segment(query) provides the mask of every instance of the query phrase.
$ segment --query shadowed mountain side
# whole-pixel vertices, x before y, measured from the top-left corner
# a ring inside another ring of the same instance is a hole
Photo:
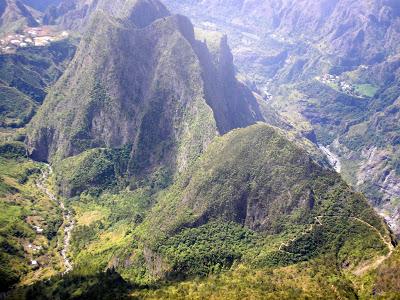
[[[131,150],[127,173],[132,175],[150,171],[163,166],[173,170],[183,171],[191,160],[200,154],[214,137],[235,128],[247,126],[263,120],[257,102],[250,91],[235,79],[231,54],[225,37],[221,42],[217,57],[213,58],[204,44],[195,40],[192,26],[189,20],[181,16],[155,17],[154,22],[142,29],[136,26],[140,13],[133,9],[130,15],[121,21],[100,10],[96,12],[71,64],[63,76],[50,92],[43,105],[28,128],[28,145],[33,158],[43,161],[61,159],[79,154],[91,148],[117,148],[127,145]],[[157,16],[157,14],[147,11],[147,15]],[[158,5],[153,10],[158,12]]]
[[[154,230],[159,227],[162,231],[172,233],[183,227],[196,227],[218,218],[239,223],[253,230],[261,232],[277,233],[285,230],[285,225],[312,223],[316,216],[333,216],[342,217],[359,216],[375,226],[384,228],[383,223],[367,203],[365,198],[351,190],[336,173],[315,163],[306,152],[285,138],[282,132],[263,124],[258,124],[242,129],[235,130],[220,138],[216,139],[187,175],[175,184],[166,195],[162,195],[160,202],[150,216],[148,225]]]

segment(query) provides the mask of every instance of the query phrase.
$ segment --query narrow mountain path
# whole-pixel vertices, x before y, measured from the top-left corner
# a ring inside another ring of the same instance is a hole
[[[75,224],[72,214],[65,206],[63,202],[58,200],[57,198],[47,186],[46,182],[53,171],[52,170],[51,166],[47,165],[47,169],[44,171],[42,171],[42,175],[39,181],[36,182],[37,188],[44,193],[53,201],[59,205],[62,210],[63,216],[64,235],[63,242],[63,247],[60,253],[63,259],[65,270],[62,274],[65,274],[72,271],[73,267],[72,263],[68,257],[68,251],[70,247],[71,238],[71,234]]]
[[[359,218],[355,217],[348,217],[353,220],[361,223],[365,225],[374,230],[382,241],[387,247],[390,253],[384,256],[380,256],[356,269],[353,273],[356,275],[361,275],[370,270],[377,268],[381,264],[388,258],[390,257],[395,249],[394,245],[386,238],[382,234],[379,230],[367,222]],[[281,244],[278,251],[289,253],[291,253],[283,249],[290,245],[293,242],[300,238],[300,237],[309,233],[313,230],[315,226],[319,225],[323,225],[321,218],[328,217],[338,218],[342,216],[316,216],[315,219],[315,223],[310,225],[310,226],[307,230],[303,231],[301,235]]]
[[[281,251],[289,253],[291,253],[282,249],[285,247],[288,247],[290,244],[291,243],[295,241],[300,238],[300,237],[309,233],[312,232],[312,231],[317,224],[315,223],[311,224],[310,223],[310,227],[307,230],[303,231],[301,235],[293,238],[293,239],[290,240],[281,244],[279,248],[279,251]],[[315,217],[315,219],[318,224],[319,225],[323,225],[320,219],[323,216],[317,216],[319,217]]]
[[[393,244],[385,238],[379,230],[370,224],[361,219],[360,219],[356,217],[352,217],[352,219],[353,219],[364,224],[365,225],[371,228],[378,234],[380,238],[387,246],[389,250],[389,255],[393,252],[395,248]]]
[[[379,236],[381,240],[385,243],[389,250],[389,252],[387,255],[378,257],[368,263],[363,265],[355,270],[352,272],[356,275],[361,275],[371,270],[375,269],[391,256],[395,249],[394,245],[383,236],[380,231],[370,224],[361,219],[355,217],[351,217],[355,220],[373,229]]]

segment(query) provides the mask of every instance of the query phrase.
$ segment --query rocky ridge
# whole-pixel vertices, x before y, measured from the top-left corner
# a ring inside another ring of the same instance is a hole
[[[184,17],[170,14],[158,4],[148,7],[153,1],[134,1],[130,13],[121,21],[100,9],[92,17],[91,25],[77,50],[77,54],[64,74],[52,90],[29,127],[28,144],[32,157],[46,162],[77,155],[91,148],[120,148],[128,145],[130,154],[126,167],[128,174],[138,174],[164,167],[170,170],[183,171],[191,160],[202,152],[213,138],[234,128],[247,126],[263,119],[256,100],[250,91],[236,80],[231,54],[225,37],[221,41],[218,53],[213,58],[205,44],[196,40],[190,21]],[[146,14],[139,13],[146,7]]]

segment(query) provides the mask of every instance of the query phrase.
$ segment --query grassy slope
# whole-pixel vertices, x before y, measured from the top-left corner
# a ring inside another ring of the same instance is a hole
[[[0,228],[0,257],[1,263],[0,276],[2,291],[17,283],[22,284],[30,284],[54,275],[62,269],[62,261],[57,250],[57,231],[62,222],[61,213],[56,204],[51,201],[37,189],[35,182],[39,178],[42,165],[27,159],[19,155],[25,151],[21,145],[15,142],[13,146],[0,144]],[[38,269],[31,267],[30,263],[33,258],[41,264]],[[41,227],[45,230],[40,234],[35,232],[33,225]],[[43,247],[39,251],[28,247],[29,244]]]
[[[390,258],[381,265],[376,271],[372,273],[373,278],[375,279],[375,283],[374,287],[378,295],[383,299],[395,299],[399,296],[400,290],[400,249],[397,249]]]

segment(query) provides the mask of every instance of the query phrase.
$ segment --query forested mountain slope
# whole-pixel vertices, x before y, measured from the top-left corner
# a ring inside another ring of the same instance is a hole
[[[181,16],[173,16],[154,5],[153,12],[146,10],[146,16],[137,12],[142,10],[144,4],[139,0],[122,22],[100,10],[93,16],[91,26],[79,46],[75,57],[61,79],[54,87],[28,129],[28,143],[32,157],[44,161],[54,161],[79,154],[93,148],[126,148],[129,153],[122,171],[130,176],[165,168],[169,173],[178,170],[184,170],[191,160],[200,154],[214,137],[235,128],[247,126],[263,119],[259,110],[257,101],[249,90],[235,78],[230,51],[225,38],[221,40],[218,52],[212,57],[205,44],[195,40],[193,28],[189,20]]]
[[[0,298],[23,299],[361,299],[399,297],[397,240],[383,219],[355,187],[368,191],[370,199],[384,200],[381,189],[368,189],[368,184],[380,184],[385,191],[396,189],[396,159],[390,165],[385,162],[396,153],[398,102],[392,99],[397,90],[397,62],[394,23],[398,7],[391,2],[306,1],[174,1],[171,12],[158,0],[65,0],[45,11],[41,31],[69,36],[46,46],[28,47],[0,56],[5,63],[3,78],[5,87],[22,94],[27,103],[35,102],[33,119],[23,117],[26,112],[7,97],[0,98],[8,110],[2,110],[0,154]],[[362,16],[380,14],[391,21],[376,26]],[[388,47],[370,46],[368,40],[379,36],[376,30],[386,33],[378,39]],[[339,175],[318,150],[319,145],[335,162]],[[335,19],[350,22],[334,35]],[[175,11],[184,11],[195,17],[197,28],[185,17]],[[377,165],[373,159],[382,149],[386,151]],[[356,37],[361,29],[365,32],[363,42]],[[382,171],[389,180],[381,185]],[[389,209],[397,204],[389,196]],[[343,83],[351,82],[354,89],[345,87]],[[237,75],[234,58],[240,67]],[[358,41],[357,50],[349,50]],[[368,155],[368,165],[361,159]]]
[[[166,1],[169,7],[192,17],[199,28],[229,33],[236,62],[242,74],[258,93],[264,94],[269,110],[275,110],[294,128],[310,137],[314,142],[328,147],[340,160],[342,173],[347,181],[365,193],[392,225],[393,229],[398,231],[399,174],[397,170],[399,145],[398,140],[399,132],[393,117],[400,92],[399,87],[399,49],[400,7],[397,1],[349,1],[345,0],[331,1]]]
[[[334,299],[339,295],[344,298],[371,297],[376,283],[368,280],[378,264],[388,259],[394,248],[389,231],[384,223],[368,204],[363,196],[354,192],[333,170],[325,168],[313,161],[305,151],[285,138],[283,132],[263,124],[257,124],[244,129],[237,129],[213,141],[202,156],[198,158],[187,171],[178,176],[172,185],[163,185],[159,177],[153,177],[139,187],[117,193],[109,190],[99,196],[94,193],[83,193],[69,201],[78,222],[73,234],[72,251],[74,270],[67,276],[54,278],[51,284],[38,284],[24,291],[30,297],[89,297],[92,293],[117,294],[114,287],[119,286],[120,297],[131,295],[141,298],[190,297],[194,296],[224,298],[222,291],[240,276],[244,283],[228,291],[232,297],[282,297],[286,299],[321,296]],[[250,283],[255,271],[260,280],[272,280],[274,286]],[[297,272],[298,277],[290,277],[287,272]],[[214,289],[199,288],[214,284]],[[100,273],[108,269],[106,277]],[[332,283],[325,278],[336,278]],[[387,289],[381,289],[380,294],[386,293]]]

